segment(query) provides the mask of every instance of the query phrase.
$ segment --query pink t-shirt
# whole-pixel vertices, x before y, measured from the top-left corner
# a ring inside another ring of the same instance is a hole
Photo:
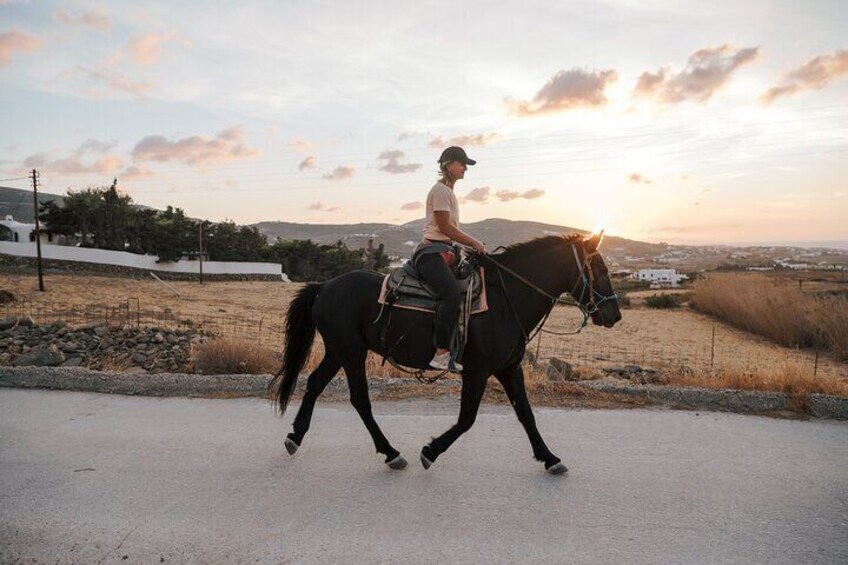
[[[442,233],[437,224],[434,212],[439,211],[446,211],[450,212],[450,224],[455,227],[459,228],[459,207],[458,202],[453,190],[448,186],[441,182],[437,182],[431,189],[428,194],[426,201],[426,210],[425,223],[423,233],[423,238],[430,240],[445,241],[452,242],[451,238]]]

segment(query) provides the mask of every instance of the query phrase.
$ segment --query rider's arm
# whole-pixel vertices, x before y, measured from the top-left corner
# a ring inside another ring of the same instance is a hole
[[[435,211],[434,214],[436,223],[443,234],[452,240],[459,243],[470,246],[482,253],[487,253],[484,244],[461,230],[450,223],[450,211]]]

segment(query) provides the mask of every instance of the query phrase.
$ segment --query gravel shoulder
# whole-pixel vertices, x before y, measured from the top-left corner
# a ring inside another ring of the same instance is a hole
[[[672,387],[656,385],[630,385],[606,379],[563,384],[562,388],[550,390],[531,399],[535,405],[604,408],[659,406],[659,407],[772,415],[782,417],[810,416],[816,418],[848,420],[848,399],[816,394],[810,395],[803,413],[799,414],[788,395],[783,393]],[[0,367],[0,387],[48,389],[165,397],[201,397],[212,398],[267,397],[271,375],[204,375],[179,373],[139,374],[94,371],[82,368]],[[394,400],[459,395],[460,383],[456,380],[443,380],[428,386],[409,379],[378,378],[369,380],[371,397],[375,400]],[[349,396],[345,379],[335,378],[321,398],[345,402]],[[505,403],[506,399],[499,387],[492,380],[485,400],[489,403]],[[298,394],[302,391],[306,378],[298,380]]]

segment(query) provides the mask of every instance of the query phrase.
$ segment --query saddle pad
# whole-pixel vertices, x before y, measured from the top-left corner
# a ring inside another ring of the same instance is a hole
[[[404,309],[435,313],[439,303],[434,293],[424,283],[404,272],[402,268],[397,268],[384,278],[378,300],[379,304],[388,304],[387,296],[390,291],[396,292],[397,298],[390,306]],[[485,286],[485,273],[482,266],[479,271],[466,279],[458,279],[461,295],[461,304],[464,309],[469,282],[473,279],[473,289],[471,311],[472,315],[488,310]]]

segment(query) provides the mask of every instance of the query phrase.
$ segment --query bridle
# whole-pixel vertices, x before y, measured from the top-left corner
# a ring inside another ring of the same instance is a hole
[[[591,259],[600,253],[596,250],[591,253],[585,253],[581,262],[576,243],[572,241],[571,246],[580,275],[570,293],[572,297],[576,297],[577,288],[582,282],[579,297],[575,299],[576,304],[552,295],[513,270],[499,262],[490,255],[486,255],[486,260],[491,262],[497,267],[499,279],[503,290],[514,317],[527,344],[540,332],[556,304],[560,304],[578,307],[583,315],[582,324],[573,332],[555,332],[544,329],[544,333],[556,335],[571,335],[579,333],[587,326],[589,318],[599,311],[600,307],[604,302],[617,299],[617,294],[603,295],[594,288],[594,277],[591,267]],[[552,302],[542,319],[529,334],[524,328],[504,283],[502,272],[506,272],[536,292],[548,298]],[[583,298],[588,292],[587,306],[583,304]]]

